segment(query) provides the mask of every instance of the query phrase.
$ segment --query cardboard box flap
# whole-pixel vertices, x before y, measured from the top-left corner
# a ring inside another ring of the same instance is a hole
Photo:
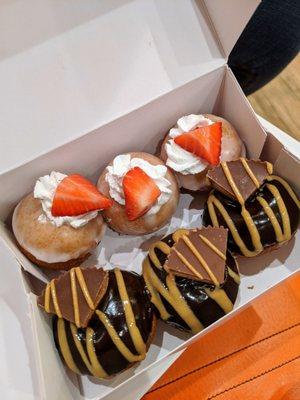
[[[206,7],[213,23],[224,52],[225,56],[228,57],[237,40],[260,2],[260,0],[222,0],[224,1],[216,0],[205,0]]]
[[[267,161],[271,162],[274,166],[274,174],[278,174],[289,182],[297,193],[300,194],[300,186],[299,173],[298,171],[300,163],[299,154],[296,147],[293,155],[272,133],[268,133],[260,158]]]
[[[284,147],[284,146],[275,136],[268,132],[266,140],[260,157],[263,160],[269,161],[274,165],[279,156],[281,151]]]
[[[42,0],[36,7],[36,0],[22,2],[9,1],[0,5],[1,22],[0,27],[1,48],[0,55],[0,85],[2,89],[0,99],[1,118],[0,127],[5,134],[2,149],[15,149],[11,152],[1,151],[0,170],[9,169],[79,136],[138,107],[183,84],[225,64],[225,59],[219,47],[209,19],[203,9],[202,2],[165,0],[161,2],[155,0],[115,1],[107,0],[77,1],[72,4],[67,0]],[[12,24],[12,17],[19,22]]]
[[[288,181],[297,192],[300,196],[300,187],[299,170],[300,160],[289,152],[289,151],[283,148],[280,153],[274,165],[274,172],[280,174],[280,176]]]
[[[247,153],[247,157],[254,158],[259,158],[265,144],[266,138],[267,136],[263,128],[260,124],[253,110],[249,105],[247,98],[243,94],[242,90],[239,85],[234,75],[230,69],[227,67],[227,72],[224,77],[222,91],[220,90],[218,99],[214,106],[213,113],[222,116],[230,121],[238,132],[246,147]],[[242,114],[244,118],[240,118]]]

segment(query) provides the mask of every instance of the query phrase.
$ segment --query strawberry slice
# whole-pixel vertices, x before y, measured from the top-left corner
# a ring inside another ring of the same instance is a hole
[[[175,143],[184,149],[193,154],[206,160],[210,164],[215,166],[219,164],[221,149],[222,127],[222,122],[217,122],[211,125],[199,127],[191,131],[178,136],[174,139]]]
[[[108,209],[112,204],[112,200],[107,198],[100,193],[94,184],[79,174],[74,174],[64,178],[57,187],[54,197],[51,211],[53,216],[75,216],[87,213],[88,212],[96,210]]]
[[[125,210],[128,220],[131,221],[135,220],[145,214],[152,206],[156,201],[161,194],[160,190],[152,178],[149,177],[142,169],[138,167],[134,167],[133,169],[129,170],[123,179],[123,189],[125,197]]]

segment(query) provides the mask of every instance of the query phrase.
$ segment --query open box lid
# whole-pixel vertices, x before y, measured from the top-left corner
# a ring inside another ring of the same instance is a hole
[[[71,3],[67,0],[18,1],[6,0],[0,7],[0,84],[1,88],[0,103],[1,114],[0,127],[3,133],[0,152],[0,171],[8,170],[122,115],[177,87],[225,64],[227,57],[237,38],[259,2],[258,0],[163,0],[113,0],[91,1],[77,0]]]

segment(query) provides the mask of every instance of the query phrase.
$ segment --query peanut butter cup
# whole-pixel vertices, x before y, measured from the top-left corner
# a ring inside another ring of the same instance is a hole
[[[164,266],[166,271],[178,276],[201,281],[202,282],[217,285],[223,284],[225,276],[225,267],[227,243],[227,229],[221,228],[217,229],[210,227],[200,229],[190,230],[187,234],[183,234],[178,241],[173,247]]]
[[[213,188],[237,200],[240,198],[245,202],[262,184],[266,179],[268,175],[272,174],[273,167],[270,163],[257,160],[248,160],[244,158],[241,158],[237,160],[229,162],[223,162],[218,166],[208,171],[207,176]]]
[[[95,267],[91,268],[82,268],[76,267],[63,274],[59,278],[51,280],[47,285],[41,296],[38,299],[38,304],[48,313],[56,314],[57,316],[73,323],[78,327],[86,327],[92,315],[106,291],[108,284],[108,272]]]

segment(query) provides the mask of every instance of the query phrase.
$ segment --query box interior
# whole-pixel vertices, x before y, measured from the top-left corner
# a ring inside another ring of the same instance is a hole
[[[0,181],[1,200],[0,207],[1,226],[0,235],[16,258],[29,273],[41,280],[47,281],[48,276],[29,262],[16,247],[9,226],[11,212],[18,201],[31,190],[34,182],[38,177],[54,169],[63,172],[79,172],[95,180],[111,158],[120,153],[135,150],[141,150],[154,153],[160,140],[182,114],[210,112],[223,116],[233,123],[247,146],[249,157],[258,158],[261,153],[265,155],[272,154],[268,149],[273,141],[268,139],[229,69],[225,65],[169,93],[139,109],[93,131],[88,134],[1,176]],[[142,373],[174,352],[178,351],[230,318],[252,299],[297,270],[297,254],[300,248],[299,233],[288,245],[265,256],[250,260],[239,262],[242,277],[239,294],[233,312],[192,338],[160,322],[156,337],[144,361],[137,366],[106,382],[99,382],[87,377],[77,377],[65,369],[54,347],[49,319],[38,308],[28,280],[24,280],[25,293],[19,293],[20,301],[29,298],[40,384],[44,399],[49,400],[63,395],[78,399],[103,399],[129,380],[142,379]],[[98,264],[109,268],[115,266],[140,272],[141,264],[151,240],[172,231],[181,226],[194,227],[201,225],[201,207],[206,196],[183,194],[181,198],[179,207],[170,224],[155,234],[142,237],[120,237],[108,229],[103,241],[86,265]],[[300,170],[299,161],[285,150],[283,146],[277,151],[275,168],[279,173],[299,187],[296,177]],[[29,331],[24,333],[24,337],[32,335]]]

